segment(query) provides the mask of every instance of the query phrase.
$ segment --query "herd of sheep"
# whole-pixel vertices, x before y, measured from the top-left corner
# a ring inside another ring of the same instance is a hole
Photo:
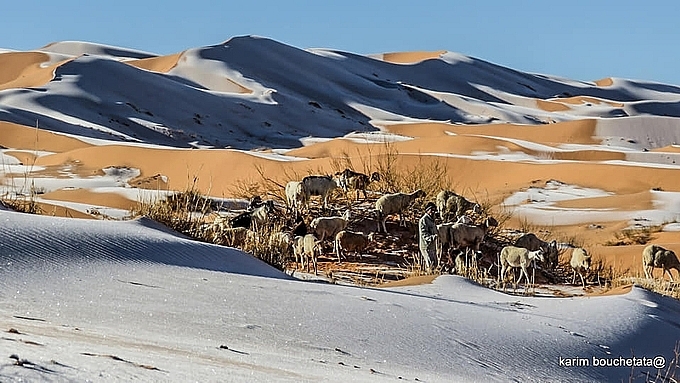
[[[329,212],[329,198],[336,189],[342,189],[347,197],[349,191],[355,191],[357,203],[362,193],[365,202],[368,198],[367,189],[372,181],[381,181],[378,172],[368,175],[347,169],[332,175],[309,175],[298,181],[291,181],[286,184],[284,190],[287,207],[287,215],[296,225],[290,230],[272,233],[269,240],[270,245],[289,250],[299,264],[318,273],[317,258],[323,251],[325,241],[329,241],[338,260],[350,253],[359,257],[375,242],[375,236],[381,233],[388,234],[387,219],[398,215],[399,226],[405,226],[410,207],[418,200],[426,198],[426,193],[421,189],[408,193],[394,193],[381,195],[375,202],[373,212],[377,225],[375,231],[368,234],[350,230],[352,200],[348,198],[345,212],[340,215],[311,217],[310,203],[313,197],[318,197],[323,212]],[[443,223],[437,225],[437,255],[442,271],[461,270],[477,257],[490,229],[499,224],[492,216],[484,217],[481,206],[449,190],[441,190],[434,200]],[[534,283],[533,278],[529,278],[528,268],[532,267],[535,272],[538,263],[542,269],[553,270],[558,266],[560,250],[556,241],[545,242],[532,233],[526,233],[510,244],[506,243],[496,251],[497,257],[490,267],[497,266],[499,282],[505,281],[507,272],[511,269],[519,269],[519,281],[524,277],[527,283]],[[215,242],[235,245],[250,240],[255,240],[256,232],[267,225],[277,211],[272,201],[263,201],[258,196],[251,200],[248,210],[230,219],[219,217],[212,223]],[[680,264],[674,252],[655,245],[650,245],[643,250],[643,269],[647,278],[652,278],[653,268],[661,268],[672,277],[669,269],[676,269],[680,274]],[[573,272],[572,285],[578,274],[582,286],[586,289],[586,278],[591,267],[592,258],[584,248],[572,248],[569,265]],[[470,216],[482,217],[481,222],[476,225]]]

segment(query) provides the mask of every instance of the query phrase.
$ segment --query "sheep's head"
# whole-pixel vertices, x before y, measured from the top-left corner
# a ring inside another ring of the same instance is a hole
[[[591,265],[592,261],[592,256],[590,255],[586,255],[583,260],[582,265],[585,270],[590,270]]]
[[[419,189],[414,192],[415,199],[416,198],[422,198],[426,197],[426,193],[423,190]]]
[[[381,178],[379,173],[377,172],[373,172],[370,179],[372,180],[370,181],[380,181]]]
[[[545,262],[544,253],[543,249],[539,248],[538,250],[531,252],[529,252],[529,258],[531,259],[535,259],[541,262],[541,263]]]

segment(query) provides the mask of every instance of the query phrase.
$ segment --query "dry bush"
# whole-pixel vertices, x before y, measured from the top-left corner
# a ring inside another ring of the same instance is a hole
[[[177,192],[165,198],[152,201],[138,201],[137,205],[130,212],[130,217],[144,216],[161,223],[174,230],[195,238],[199,237],[195,234],[201,232],[202,218],[210,212],[211,204],[209,199],[201,196],[193,185],[183,192]]]
[[[260,259],[279,270],[284,270],[292,255],[292,248],[283,248],[279,243],[272,243],[271,236],[283,229],[279,224],[273,227],[266,227],[254,233],[254,235],[247,238],[241,250],[254,256]]]
[[[131,211],[131,216],[145,216],[163,224],[174,230],[201,241],[237,247],[282,271],[290,256],[290,251],[274,244],[271,244],[269,238],[275,231],[279,230],[281,226],[266,227],[246,237],[245,241],[239,243],[233,238],[228,238],[217,233],[215,225],[205,224],[205,217],[212,211],[211,204],[212,200],[200,194],[193,185],[187,190],[173,194],[167,198],[154,201],[138,202],[137,206]]]
[[[657,293],[677,299],[680,299],[680,283],[667,281],[663,277],[650,279],[646,278],[641,269],[632,270],[629,268],[625,268],[619,265],[613,265],[600,259],[597,259],[592,262],[590,274],[591,278],[597,278],[598,282],[607,290],[618,287],[627,286],[632,284]]]
[[[2,203],[7,207],[15,211],[20,212],[32,214],[42,214],[43,210],[36,200],[36,194],[32,190],[28,195],[18,194],[7,195],[3,195],[0,199],[0,203]]]
[[[629,382],[632,383],[639,381],[636,379],[641,378],[641,382],[650,383],[673,382],[680,382],[680,376],[678,376],[678,367],[680,367],[680,341],[677,340],[673,351],[673,358],[665,364],[668,365],[663,369],[655,369],[655,373],[648,371],[641,372],[637,374],[635,372],[635,367],[631,368],[631,373],[629,377]]]
[[[649,242],[653,239],[653,234],[661,231],[663,227],[662,225],[657,225],[653,226],[648,226],[625,229],[619,232],[615,233],[615,239],[606,241],[603,245],[610,246],[618,246],[641,245],[647,244]]]

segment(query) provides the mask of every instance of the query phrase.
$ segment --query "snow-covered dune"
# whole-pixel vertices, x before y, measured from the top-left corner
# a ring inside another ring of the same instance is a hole
[[[670,363],[675,342],[680,336],[680,302],[635,288],[626,295],[568,299],[515,297],[488,290],[456,276],[442,276],[429,285],[383,289],[360,288],[297,281],[236,250],[189,241],[146,221],[115,222],[36,217],[0,210],[0,329],[6,331],[0,339],[2,379],[38,381],[292,381],[523,381],[621,381],[631,377],[631,367],[595,367],[594,363],[620,363],[630,357],[663,357]],[[634,369],[633,376],[655,369],[646,367]],[[582,367],[569,366],[577,361]]]
[[[0,91],[0,120],[31,126],[37,123],[43,129],[86,137],[183,147],[194,145],[243,149],[299,147],[306,137],[338,138],[352,132],[376,131],[373,121],[440,121],[477,124],[502,122],[532,124],[588,118],[606,118],[639,115],[680,116],[680,87],[613,78],[608,86],[524,72],[451,52],[408,65],[394,63],[352,53],[325,49],[300,49],[266,38],[240,35],[220,44],[191,49],[165,58],[176,61],[169,70],[161,73],[135,67],[135,60],[164,59],[145,52],[84,42],[53,43],[39,51],[55,56],[73,58],[55,68],[53,80],[46,84],[40,82],[31,88],[26,85]]]

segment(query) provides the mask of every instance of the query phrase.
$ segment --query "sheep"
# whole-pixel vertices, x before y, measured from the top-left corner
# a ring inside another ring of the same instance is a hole
[[[473,224],[472,219],[467,216],[463,215],[455,222],[449,222],[437,225],[437,231],[438,235],[437,240],[437,256],[441,258],[445,249],[451,246],[451,239],[450,230],[453,225],[457,223],[468,224]]]
[[[478,252],[479,254],[480,246],[490,228],[499,224],[493,217],[489,217],[480,225],[473,225],[457,222],[449,227],[448,239],[450,248],[457,250],[461,248],[465,248],[464,254],[466,258],[470,249],[475,253],[474,258]],[[446,263],[451,264],[451,259]],[[459,271],[461,266],[457,265]]]
[[[539,248],[543,249],[544,255],[547,261],[546,264],[550,269],[554,269],[557,267],[559,259],[559,252],[556,241],[554,240],[548,243],[540,239],[533,233],[528,233],[523,235],[515,241],[515,246],[525,248],[531,251],[539,250]]]
[[[520,267],[521,269],[519,279],[515,282],[518,284],[524,275],[528,284],[529,278],[527,268],[531,263],[533,261],[537,260],[541,262],[544,262],[543,250],[539,249],[535,251],[529,251],[528,249],[514,246],[505,246],[501,251],[499,257],[500,258],[501,272],[499,275],[500,281],[505,280],[505,274],[509,268],[515,268]]]
[[[304,260],[304,235],[302,236],[295,236],[293,239],[293,255],[294,253],[296,263],[300,263],[303,269],[305,265]]]
[[[269,246],[272,252],[278,250],[283,258],[284,259],[288,259],[293,249],[293,238],[292,234],[284,232],[272,232],[269,237]]]
[[[309,201],[309,196],[320,196],[323,201],[323,205],[324,209],[327,209],[327,200],[330,193],[338,187],[336,180],[329,176],[313,175],[303,177],[302,182],[305,195],[305,200]]]
[[[366,190],[369,184],[373,181],[380,181],[380,176],[378,172],[372,173],[370,177],[366,174],[355,172],[348,168],[343,171],[335,173],[338,178],[338,184],[344,191],[346,193],[351,189],[356,190],[356,199],[359,200],[360,192],[363,192],[364,199],[368,198]]]
[[[231,227],[239,227],[250,228],[252,225],[256,228],[260,228],[264,226],[268,220],[270,214],[276,211],[272,200],[265,202],[257,208],[242,213],[234,217],[230,221]]]
[[[471,210],[476,213],[481,213],[481,207],[478,203],[470,201],[452,191],[446,190],[441,190],[436,197],[436,203],[440,216],[444,220],[449,220],[452,214],[456,219]]]
[[[219,238],[215,241],[220,244],[224,244],[231,247],[236,247],[243,248],[248,241],[255,241],[255,233],[247,228],[241,227],[234,228],[225,228],[219,232]]]
[[[673,277],[670,270],[674,269],[680,274],[680,262],[674,252],[657,245],[649,245],[643,249],[642,256],[642,263],[646,278],[653,278],[653,268],[663,268],[662,279],[666,272],[668,274],[671,282],[673,282]]]
[[[575,284],[577,272],[581,279],[584,290],[586,286],[585,280],[583,275],[587,273],[590,269],[591,265],[591,255],[589,255],[585,249],[581,248],[574,248],[571,255],[570,265],[573,271],[572,285]]]
[[[286,184],[285,189],[285,194],[289,209],[291,209],[296,218],[303,205],[304,206],[308,204],[307,194],[304,185],[301,181],[291,181]]]
[[[479,252],[479,248],[484,238],[490,227],[498,226],[498,222],[492,217],[488,217],[481,225],[473,225],[462,223],[456,223],[450,227],[449,241],[451,241],[452,246],[458,249],[462,247],[471,248]]]
[[[344,229],[349,225],[350,212],[348,209],[342,216],[322,217],[318,217],[311,221],[309,228],[313,233],[320,237],[321,242],[328,238],[335,238],[336,234]]]
[[[307,267],[307,272],[309,272],[310,263],[309,265],[310,257],[313,264],[314,272],[316,276],[318,271],[317,266],[317,255],[319,252],[319,246],[321,242],[312,234],[306,234],[308,235],[297,237],[295,239],[294,248],[294,252],[297,260],[298,256],[300,258],[303,269],[306,261]]]
[[[451,227],[456,223],[453,222],[450,222],[437,225],[437,255],[440,259],[444,252],[444,250],[448,248],[451,244],[450,231]]]
[[[399,214],[400,225],[405,225],[405,219],[404,221],[403,211],[414,202],[417,198],[423,198],[427,195],[423,190],[419,189],[410,194],[404,193],[397,193],[384,195],[377,200],[375,204],[375,208],[378,216],[378,232],[381,232],[381,225],[384,232],[387,233],[386,224],[387,217],[392,214]]]
[[[371,233],[367,236],[360,232],[355,232],[343,230],[336,234],[335,239],[335,248],[338,258],[339,263],[342,251],[351,251],[358,254],[361,259],[362,257],[361,252],[365,250],[369,243],[373,242],[373,237],[374,233]]]
[[[444,213],[446,209],[446,204],[448,199],[455,195],[455,193],[451,191],[447,190],[441,190],[437,195],[435,201],[437,208],[441,218],[445,219]]]

